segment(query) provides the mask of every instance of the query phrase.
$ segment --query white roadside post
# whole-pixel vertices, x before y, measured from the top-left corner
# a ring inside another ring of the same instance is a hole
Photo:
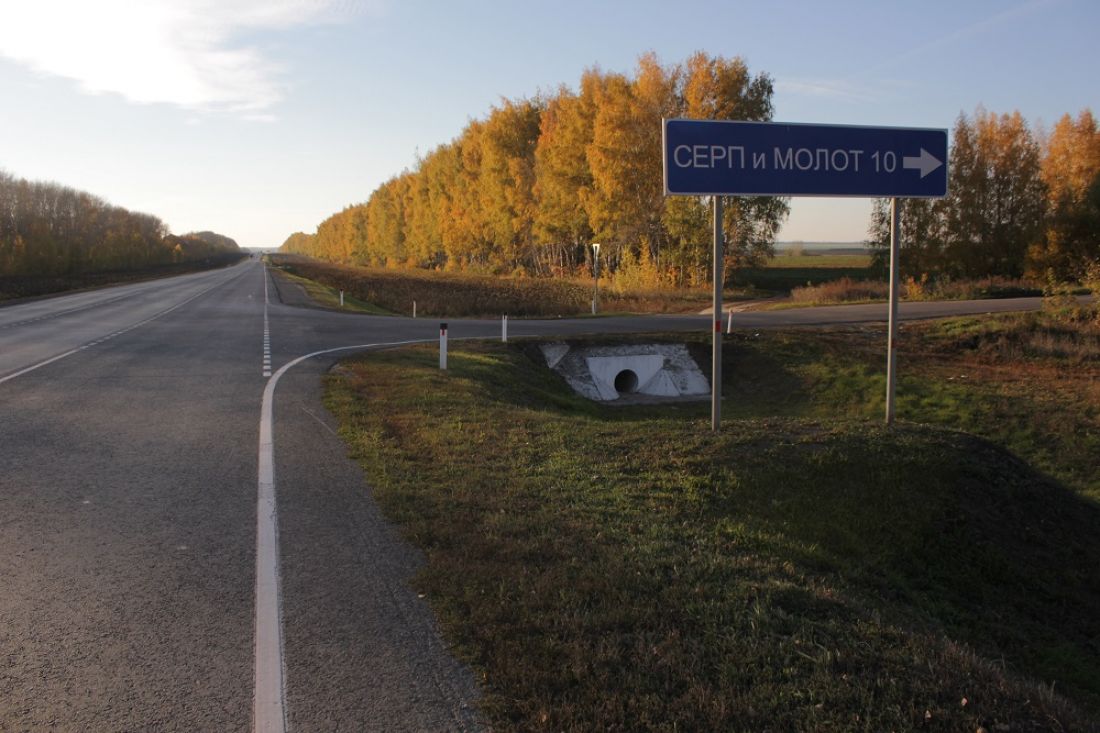
[[[900,229],[900,207],[898,198],[891,198],[890,255],[889,298],[887,357],[886,413],[885,420],[887,426],[893,426],[895,415],[896,373],[896,344],[898,324],[899,273]]]
[[[413,302],[412,315],[414,319],[417,317],[417,305],[415,299]]]
[[[598,310],[598,288],[599,266],[598,256],[601,245],[600,243],[592,243],[593,257],[594,288],[592,302],[592,315],[596,315]]]
[[[503,314],[502,321],[502,342],[507,343],[508,339],[508,316]]]
[[[440,324],[439,366],[440,370],[447,370],[447,331],[448,327],[446,321]]]
[[[340,296],[339,300],[341,309],[343,307],[344,307],[345,300],[344,299],[344,292],[342,289],[340,292]]]

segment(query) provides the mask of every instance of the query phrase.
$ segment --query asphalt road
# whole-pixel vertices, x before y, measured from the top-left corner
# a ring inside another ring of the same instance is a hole
[[[260,262],[250,261],[224,270],[0,307],[0,731],[476,730],[477,685],[471,672],[450,656],[427,606],[408,584],[421,559],[382,518],[320,401],[320,375],[351,348],[438,337],[438,320],[359,316],[284,305]],[[512,321],[510,336],[710,329],[710,316]],[[760,328],[882,321],[885,305],[737,313],[736,327]],[[1039,299],[903,304],[903,318],[1035,308]],[[450,321],[451,338],[499,336],[497,321]]]

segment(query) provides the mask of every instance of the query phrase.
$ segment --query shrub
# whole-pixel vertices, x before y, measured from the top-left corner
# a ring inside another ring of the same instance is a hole
[[[818,285],[811,285],[793,288],[791,292],[791,297],[794,302],[811,303],[831,303],[852,302],[883,299],[889,296],[889,287],[887,283],[875,281],[856,281],[846,276],[839,279]]]

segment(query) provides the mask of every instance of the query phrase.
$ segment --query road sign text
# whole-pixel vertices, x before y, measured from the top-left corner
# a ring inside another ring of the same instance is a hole
[[[835,126],[688,120],[665,120],[664,140],[666,193],[684,195],[810,195],[939,197],[946,194],[947,131],[906,128],[863,128]]]

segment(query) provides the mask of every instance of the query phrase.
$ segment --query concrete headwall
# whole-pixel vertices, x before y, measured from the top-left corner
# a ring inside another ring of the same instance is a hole
[[[710,394],[710,385],[684,344],[661,344],[594,346],[572,346],[562,343],[541,344],[542,352],[550,368],[562,375],[578,394],[597,401],[613,401],[631,393],[657,397],[678,398]]]

